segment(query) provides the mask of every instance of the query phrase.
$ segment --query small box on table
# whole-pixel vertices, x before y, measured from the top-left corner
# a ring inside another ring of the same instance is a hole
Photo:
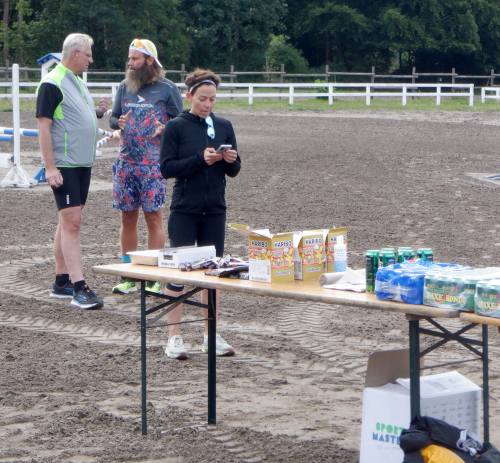
[[[166,248],[159,251],[158,264],[159,267],[168,268],[179,268],[180,265],[186,263],[192,263],[204,259],[209,259],[216,256],[215,246],[211,245],[212,246],[191,246],[172,248]]]
[[[322,230],[309,230],[301,232],[296,232],[293,237],[293,243],[294,249],[293,253],[294,269],[294,278],[297,280],[318,280],[324,270],[323,258],[325,238]]]
[[[229,227],[247,236],[248,237],[249,257],[249,280],[254,281],[269,283],[285,282],[294,281],[293,246],[293,233],[279,233],[273,234],[268,229],[252,230],[246,225],[235,224],[229,223]]]

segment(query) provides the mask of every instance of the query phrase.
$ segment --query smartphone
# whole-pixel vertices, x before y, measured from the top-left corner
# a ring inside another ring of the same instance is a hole
[[[220,146],[216,151],[216,153],[222,153],[227,150],[232,148],[232,145],[220,145]]]

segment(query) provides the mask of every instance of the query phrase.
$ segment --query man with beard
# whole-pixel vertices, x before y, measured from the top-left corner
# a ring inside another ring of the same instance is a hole
[[[158,59],[156,47],[151,41],[144,39],[134,39],[129,48],[129,61],[125,79],[118,87],[109,124],[112,129],[121,129],[119,154],[113,166],[113,208],[121,210],[121,228],[120,235],[122,262],[130,262],[129,252],[137,250],[138,244],[137,224],[139,216],[139,208],[142,207],[148,231],[148,249],[162,249],[165,244],[165,231],[162,219],[162,209],[165,202],[166,190],[166,183],[161,174],[159,164],[160,136],[167,121],[177,116],[182,110],[182,101],[180,93],[175,84],[164,77],[165,73]],[[113,288],[113,293],[126,294],[137,291],[134,283],[123,280]],[[161,289],[159,282],[147,282],[147,290],[159,293]]]

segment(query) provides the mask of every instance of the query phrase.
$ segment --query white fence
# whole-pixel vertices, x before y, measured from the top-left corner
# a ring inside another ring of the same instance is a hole
[[[288,98],[289,104],[293,106],[295,98],[312,98],[321,97],[328,98],[329,105],[333,104],[334,99],[347,98],[364,98],[367,106],[370,106],[372,98],[401,98],[402,105],[406,106],[408,97],[428,97],[436,99],[436,105],[440,105],[443,98],[456,97],[469,98],[469,106],[473,106],[474,90],[474,84],[407,84],[363,83],[284,83],[280,84],[248,83],[243,84],[233,83],[221,83],[218,98],[243,98],[248,99],[248,104],[252,105],[255,98]],[[114,98],[119,83],[98,83],[90,82],[86,84],[91,89],[111,89],[111,93],[93,93],[94,97],[106,96]],[[0,88],[12,88],[12,82],[0,82]],[[20,87],[37,87],[38,83],[19,83]],[[35,93],[25,94],[20,93],[19,98],[35,98]],[[12,98],[11,94],[0,94],[0,98]],[[184,83],[177,83],[178,88],[185,89]],[[283,90],[283,92],[272,91],[273,90]],[[323,92],[317,89],[327,89]],[[259,93],[259,89],[266,90]],[[185,94],[181,95],[185,98]]]
[[[483,87],[482,89],[481,87],[481,103],[483,103],[484,104],[486,99],[500,100],[500,87],[493,87],[487,88]],[[489,92],[494,93],[494,95],[490,95]]]

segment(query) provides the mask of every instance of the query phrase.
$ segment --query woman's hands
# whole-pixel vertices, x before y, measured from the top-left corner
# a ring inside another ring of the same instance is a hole
[[[229,149],[221,153],[217,153],[215,149],[210,147],[205,149],[204,154],[204,159],[207,164],[211,165],[223,159],[229,163],[233,163],[237,158],[237,151]]]

